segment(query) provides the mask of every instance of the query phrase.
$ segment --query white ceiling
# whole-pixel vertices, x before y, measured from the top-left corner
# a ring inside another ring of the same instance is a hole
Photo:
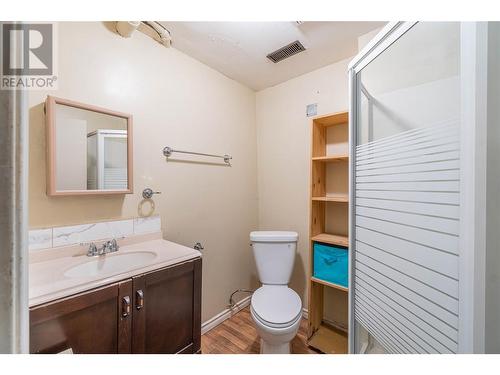
[[[288,80],[295,77],[357,54],[357,37],[374,29],[383,26],[386,22],[306,22],[299,24],[295,22],[160,22],[171,31],[174,47],[213,68],[225,75],[255,90],[261,90]],[[308,49],[276,64],[267,59],[266,55],[298,39]]]

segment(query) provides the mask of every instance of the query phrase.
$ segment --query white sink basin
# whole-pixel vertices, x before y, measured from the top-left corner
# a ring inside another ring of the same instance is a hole
[[[151,262],[157,255],[156,253],[147,251],[140,251],[121,254],[114,254],[101,256],[94,258],[90,261],[69,268],[64,274],[67,277],[75,278],[82,277],[92,277],[107,274],[115,274],[139,268],[144,265]]]

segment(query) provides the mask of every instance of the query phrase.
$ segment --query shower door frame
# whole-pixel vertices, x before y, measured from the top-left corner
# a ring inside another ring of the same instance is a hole
[[[460,213],[459,268],[459,298],[458,353],[484,353],[485,321],[485,259],[486,247],[485,243],[486,211],[486,170],[487,78],[487,22],[460,22],[460,83],[461,87],[460,102]],[[349,276],[349,353],[355,353],[356,343],[355,319],[353,310],[354,298],[354,287],[355,215],[355,173],[357,128],[359,120],[358,105],[358,73],[372,61],[400,38],[418,22],[390,22],[370,41],[350,63],[348,67],[349,79],[349,151]]]

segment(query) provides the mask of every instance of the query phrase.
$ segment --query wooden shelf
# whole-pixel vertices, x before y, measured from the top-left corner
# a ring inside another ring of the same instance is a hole
[[[320,197],[312,197],[311,199],[314,201],[336,202],[348,203],[348,195],[346,194],[334,194],[336,195],[332,195]]]
[[[321,324],[308,341],[308,345],[324,353],[329,354],[348,354],[348,341],[347,334],[339,329],[323,324]]]
[[[329,115],[325,115],[314,118],[313,121],[316,124],[326,127],[340,125],[347,125],[348,123],[348,112],[337,112],[339,113],[334,113]]]
[[[326,281],[315,277],[311,277],[311,281],[317,283],[336,289],[347,292],[348,290],[348,288],[344,287],[344,286]]]
[[[348,219],[347,204],[349,200],[348,169],[349,152],[348,143],[348,126],[349,116],[347,111],[315,117],[312,121],[311,146],[310,205],[310,234],[311,238],[309,256],[309,275],[314,275],[314,242],[337,246],[348,247],[348,237],[328,233],[347,233]],[[338,331],[338,327],[347,327],[348,303],[348,288],[313,277],[307,279],[308,285],[309,308],[308,313],[308,334],[310,346],[325,353],[347,353],[347,334],[342,331]],[[324,315],[325,297],[335,306],[335,315],[334,328],[326,324]]]
[[[323,156],[317,157],[313,157],[312,159],[313,161],[324,162],[332,162],[343,161],[347,161],[349,157],[348,154],[341,154],[337,155]]]
[[[311,240],[316,242],[320,242],[329,244],[341,246],[348,247],[349,244],[349,240],[347,236],[336,235],[324,233],[322,233],[312,237],[311,236]]]

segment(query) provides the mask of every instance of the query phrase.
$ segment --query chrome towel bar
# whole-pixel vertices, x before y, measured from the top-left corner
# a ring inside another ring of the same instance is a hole
[[[203,153],[186,151],[172,149],[172,148],[167,146],[163,149],[163,153],[165,157],[169,157],[174,153],[181,153],[195,155],[205,156],[218,158],[222,158],[226,164],[230,164],[230,160],[232,159],[232,156],[226,154],[224,155],[219,155]]]

